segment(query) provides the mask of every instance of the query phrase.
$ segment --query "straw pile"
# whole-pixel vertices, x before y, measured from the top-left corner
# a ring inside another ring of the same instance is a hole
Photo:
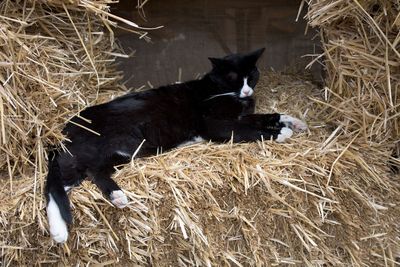
[[[101,2],[84,1],[78,6],[67,6],[56,0],[48,4],[35,1],[7,1],[0,2],[0,70],[0,110],[1,124],[0,133],[0,169],[7,169],[10,179],[15,174],[24,174],[26,169],[35,168],[42,174],[46,146],[60,143],[63,138],[60,133],[65,122],[79,111],[95,101],[102,95],[106,94],[108,98],[120,89],[117,82],[121,76],[110,66],[115,60],[116,56],[125,56],[113,52],[115,46],[112,37],[106,30],[113,22],[94,14],[107,9],[107,1]]]
[[[1,263],[5,265],[61,264],[65,265],[100,264],[155,266],[231,265],[244,266],[295,265],[300,266],[396,266],[400,252],[400,209],[399,174],[390,171],[399,161],[393,154],[399,139],[399,60],[397,48],[399,41],[399,6],[393,1],[358,1],[309,1],[308,18],[312,26],[320,26],[325,54],[323,63],[327,71],[326,87],[322,91],[301,75],[286,75],[264,71],[257,89],[258,112],[280,111],[306,119],[310,127],[309,132],[297,135],[285,145],[264,141],[251,144],[198,144],[146,159],[136,159],[129,164],[119,167],[114,177],[126,192],[130,200],[128,207],[122,210],[115,209],[89,181],[70,193],[75,219],[67,245],[56,245],[50,240],[41,192],[45,175],[44,158],[35,156],[43,149],[43,143],[37,148],[35,142],[57,143],[61,121],[97,98],[104,86],[98,86],[95,72],[81,73],[75,82],[87,81],[67,99],[73,103],[63,105],[61,92],[55,100],[61,99],[50,115],[40,117],[48,120],[35,129],[46,129],[47,135],[15,135],[27,153],[24,157],[32,160],[31,165],[14,164],[21,170],[18,180],[13,168],[14,180],[7,179],[7,171],[0,192],[0,224],[4,227],[0,231]],[[26,83],[29,87],[19,87],[19,80],[27,80],[25,76],[14,74],[7,90],[0,90],[17,95],[25,91],[25,106],[51,109],[51,105],[41,104],[46,97],[34,98],[38,92],[62,88],[64,79],[56,80],[43,69],[35,77],[47,82],[43,85],[33,79]],[[65,56],[71,61],[68,65],[89,61],[76,43],[76,49]],[[24,153],[2,144],[2,149],[13,162],[22,161]],[[6,118],[22,127],[26,123],[39,122],[40,111],[33,118],[20,111],[21,120]],[[70,26],[65,9],[57,9],[60,13],[53,12],[45,20],[63,21]],[[5,64],[8,71],[21,68],[28,73],[42,69],[35,65],[30,68],[24,64]],[[34,46],[35,41],[16,39],[18,43],[44,50],[48,45]],[[89,10],[68,7],[78,15],[72,21],[79,20]],[[105,45],[103,49],[93,51],[93,59],[112,49]],[[14,21],[28,15],[35,17],[35,11],[15,14]],[[53,45],[65,49],[70,46],[58,44],[58,34],[54,33]],[[104,77],[112,76],[112,68],[104,65],[104,73]],[[10,100],[2,95],[4,113]],[[116,80],[109,81],[103,88],[108,89]],[[55,113],[64,116],[54,123]],[[10,62],[28,60],[12,57]],[[11,19],[13,12],[1,13]],[[91,22],[99,21],[88,14]],[[108,90],[103,98],[112,97]]]
[[[327,73],[327,100],[331,108],[331,115],[326,119],[340,121],[342,126],[349,132],[357,131],[366,143],[388,143],[399,142],[400,130],[400,36],[400,3],[394,0],[374,1],[328,1],[311,1],[307,18],[312,26],[318,26],[320,30]]]

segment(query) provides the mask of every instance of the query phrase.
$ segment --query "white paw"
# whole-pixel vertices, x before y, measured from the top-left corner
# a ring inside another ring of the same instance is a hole
[[[57,242],[58,243],[63,243],[67,241],[68,237],[68,230],[66,222],[62,219],[60,211],[58,207],[51,194],[49,194],[49,202],[47,208],[47,213],[50,230],[50,234],[53,240]]]
[[[276,142],[282,143],[283,142],[287,139],[291,137],[293,135],[293,131],[289,128],[287,127],[283,127],[277,137]]]
[[[67,241],[68,237],[68,231],[67,226],[64,221],[64,224],[60,224],[53,227],[50,227],[50,234],[53,240],[58,243],[64,243]]]
[[[281,115],[280,118],[280,122],[285,124],[285,126],[286,126],[297,132],[302,131],[304,131],[308,129],[308,127],[306,123],[299,119],[292,117],[288,115]]]
[[[114,192],[113,190],[110,196],[111,201],[115,206],[119,208],[123,208],[128,204],[128,200],[125,194],[120,190],[115,190]]]

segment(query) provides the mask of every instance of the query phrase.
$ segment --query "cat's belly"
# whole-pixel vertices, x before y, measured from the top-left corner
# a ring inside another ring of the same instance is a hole
[[[177,146],[178,148],[187,146],[198,143],[205,141],[205,139],[204,139],[200,136],[196,136],[191,139],[181,143],[178,145]]]

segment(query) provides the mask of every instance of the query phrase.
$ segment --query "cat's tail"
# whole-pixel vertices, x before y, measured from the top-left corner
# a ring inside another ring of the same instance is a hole
[[[45,190],[47,201],[47,213],[50,229],[50,233],[52,237],[56,242],[60,243],[64,243],[67,239],[68,236],[67,225],[72,223],[72,216],[70,208],[70,203],[62,181],[61,173],[57,158],[58,158],[58,151],[50,151],[49,156],[48,173],[46,186]]]

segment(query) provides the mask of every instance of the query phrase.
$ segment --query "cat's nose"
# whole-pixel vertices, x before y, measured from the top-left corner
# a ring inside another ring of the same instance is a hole
[[[246,96],[250,94],[250,91],[243,91],[244,95],[246,95]]]

